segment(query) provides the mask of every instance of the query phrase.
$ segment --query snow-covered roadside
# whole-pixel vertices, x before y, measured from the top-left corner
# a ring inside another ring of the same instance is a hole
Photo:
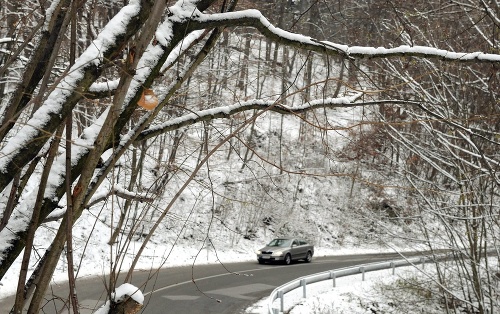
[[[405,283],[411,282],[422,273],[415,268],[411,267],[397,268],[396,274],[392,276],[392,270],[384,270],[366,273],[364,282],[361,274],[336,279],[336,287],[332,288],[332,280],[307,285],[307,298],[302,297],[302,287],[287,293],[284,298],[284,305],[286,313],[295,314],[328,313],[362,314],[371,313],[442,313],[442,309],[435,304],[435,300],[422,298],[417,300],[417,296],[408,289]],[[245,313],[260,314],[267,314],[267,298],[265,298],[246,309]],[[274,308],[280,308],[280,300],[278,299],[273,303]],[[414,305],[419,302],[419,306]]]
[[[416,314],[420,313],[433,314],[446,313],[445,303],[454,313],[467,313],[467,303],[475,307],[479,304],[471,304],[463,294],[461,279],[451,276],[446,279],[448,287],[442,286],[433,278],[437,278],[437,270],[434,264],[426,264],[396,268],[394,276],[391,269],[365,273],[365,280],[363,281],[362,274],[338,278],[334,288],[332,280],[307,285],[307,297],[303,299],[303,288],[300,287],[284,295],[284,305],[285,313],[294,314],[318,314],[333,313],[340,314],[395,313]],[[264,298],[244,311],[250,314],[268,314],[268,298]],[[500,264],[494,258],[489,260],[487,268],[498,271]],[[276,299],[273,304],[273,308],[279,309],[281,299]],[[447,267],[447,271],[453,272],[456,266],[452,263]],[[447,300],[443,296],[443,289],[447,291]],[[496,313],[495,307],[491,313]]]

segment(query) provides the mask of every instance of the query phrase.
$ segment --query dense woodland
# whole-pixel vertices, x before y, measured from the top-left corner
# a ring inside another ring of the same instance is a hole
[[[138,245],[129,275],[149,242],[170,232],[181,234],[185,240],[202,238],[210,228],[219,228],[234,242],[267,234],[299,234],[315,241],[317,245],[342,245],[349,239],[398,239],[419,250],[454,252],[456,260],[438,264],[437,288],[430,293],[441,299],[444,313],[494,313],[500,311],[498,258],[500,158],[500,2],[493,0],[408,1],[290,0],[271,1],[191,0],[169,1],[136,0],[126,1],[27,1],[7,0],[0,7],[0,279],[17,261],[22,263],[13,313],[38,313],[43,305],[43,297],[60,259],[73,266],[73,227],[87,215],[111,218],[109,246],[118,252],[115,259],[123,258],[131,241]],[[190,225],[182,224],[181,214],[196,211],[211,218],[209,225],[201,218]],[[51,246],[36,246],[36,235],[49,226],[52,231]],[[67,267],[71,290],[75,283],[74,267]],[[77,294],[69,293],[72,311],[77,312]],[[109,292],[117,284],[110,275]],[[119,261],[110,272],[119,272]]]

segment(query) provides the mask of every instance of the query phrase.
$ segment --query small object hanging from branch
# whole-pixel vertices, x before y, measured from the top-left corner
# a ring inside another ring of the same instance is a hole
[[[159,102],[157,97],[152,89],[144,89],[142,93],[141,97],[138,102],[138,105],[146,109],[147,110],[152,110],[157,106]]]

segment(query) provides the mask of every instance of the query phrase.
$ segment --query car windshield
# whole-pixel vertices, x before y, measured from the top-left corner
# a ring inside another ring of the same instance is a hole
[[[273,239],[268,245],[268,246],[273,247],[286,247],[290,246],[291,242],[291,240],[289,239]]]

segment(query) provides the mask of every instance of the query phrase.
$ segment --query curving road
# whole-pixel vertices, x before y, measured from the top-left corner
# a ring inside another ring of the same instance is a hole
[[[185,313],[241,313],[245,308],[266,296],[276,287],[301,276],[324,271],[360,264],[400,258],[399,254],[366,254],[364,255],[350,255],[319,257],[314,258],[312,263],[298,262],[288,266],[280,265],[260,265],[256,262],[250,262],[208,265],[197,265],[193,268],[189,266],[162,269],[156,274],[152,274],[146,271],[137,271],[134,275],[132,282],[135,286],[140,286],[145,296],[143,313],[154,314]],[[105,298],[103,283],[106,279],[102,277],[78,279],[77,284],[77,289],[79,301],[82,307],[81,314],[91,313],[103,303]],[[47,296],[47,302],[44,307],[43,313],[58,313],[63,308],[61,299],[67,299],[68,290],[65,284],[57,285],[53,284],[51,288],[51,294]],[[8,313],[13,303],[11,298],[0,300],[0,313]]]

